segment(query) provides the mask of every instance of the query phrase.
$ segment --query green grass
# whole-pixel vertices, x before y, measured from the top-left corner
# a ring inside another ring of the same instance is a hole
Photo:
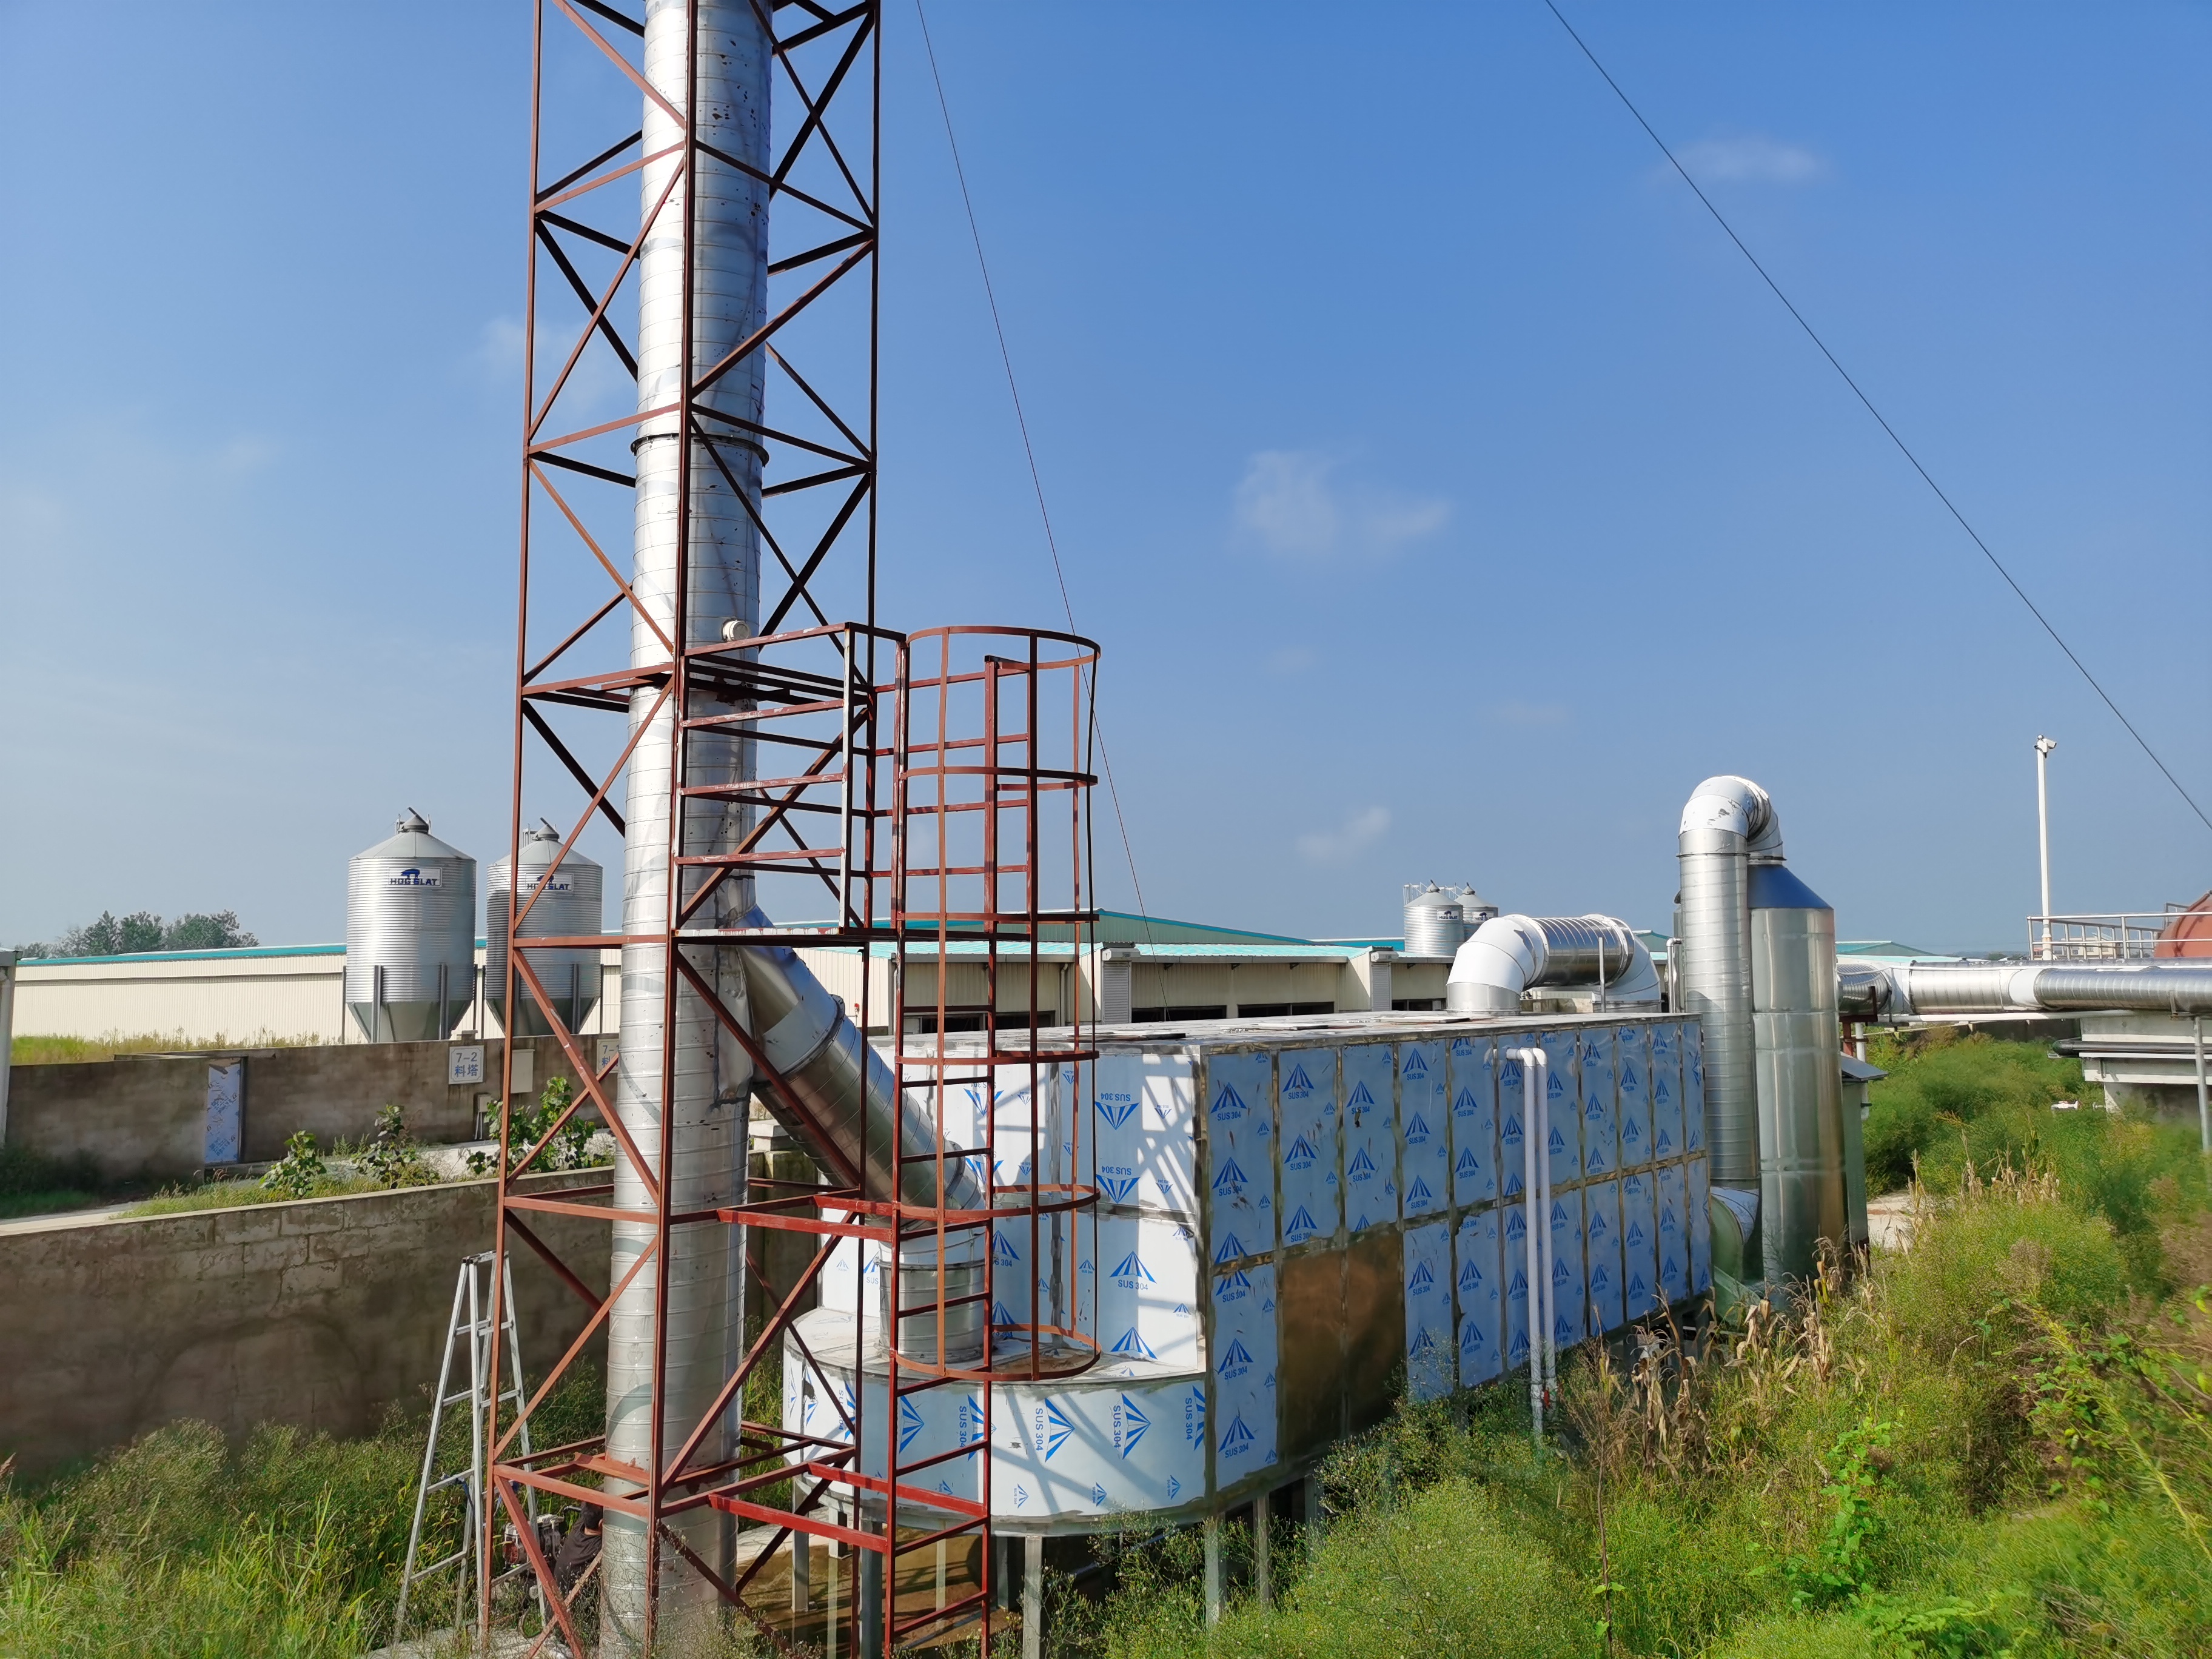
[[[135,1218],[295,1200],[298,1197],[326,1198],[386,1189],[371,1177],[330,1176],[316,1182],[312,1191],[303,1194],[264,1188],[256,1180],[225,1180],[168,1188],[130,1207],[124,1214]]]
[[[105,1179],[96,1163],[87,1155],[55,1158],[20,1146],[0,1146],[0,1219],[69,1211],[107,1202],[128,1191],[144,1191],[144,1187],[120,1188]]]
[[[235,1449],[206,1424],[172,1424],[94,1465],[30,1490],[0,1480],[0,1659],[352,1659],[386,1638],[397,1593],[422,1447],[423,1419],[394,1413],[377,1435],[354,1442],[267,1427]],[[604,1383],[585,1370],[554,1392],[537,1421],[546,1444],[597,1432],[603,1419]],[[459,1506],[450,1492],[432,1504],[424,1547],[441,1555],[459,1540]],[[466,1425],[449,1419],[441,1467],[465,1457]],[[451,1607],[452,1587],[433,1585],[416,1603],[434,1612]]]
[[[328,1040],[315,1035],[277,1036],[264,1030],[235,1039],[222,1032],[207,1038],[188,1038],[181,1029],[173,1032],[107,1033],[97,1037],[30,1035],[15,1035],[11,1040],[11,1063],[16,1065],[94,1062],[108,1060],[121,1054],[287,1047],[321,1046]]]

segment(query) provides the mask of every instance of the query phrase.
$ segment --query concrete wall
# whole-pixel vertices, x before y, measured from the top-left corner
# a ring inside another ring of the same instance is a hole
[[[491,1245],[495,1187],[488,1181],[141,1219],[102,1219],[0,1234],[0,1456],[15,1455],[26,1474],[98,1454],[177,1418],[204,1419],[235,1436],[265,1420],[354,1436],[373,1431],[388,1404],[423,1410],[436,1376],[459,1259]],[[561,1354],[590,1316],[584,1304],[526,1249],[517,1250],[514,1268],[520,1334],[526,1366],[541,1370]],[[607,1228],[586,1219],[542,1214],[532,1224],[588,1286],[603,1296],[607,1285]],[[605,1177],[588,1170],[532,1182],[547,1191]]]
[[[498,1093],[501,1043],[484,1042],[484,1083],[448,1085],[448,1044],[435,1042],[310,1047],[246,1051],[245,1159],[260,1163],[279,1158],[287,1137],[304,1127],[326,1148],[337,1137],[360,1141],[371,1132],[377,1110],[388,1103],[401,1105],[410,1129],[423,1140],[452,1142],[473,1139],[477,1097]],[[106,1061],[12,1066],[5,1130],[7,1143],[56,1156],[88,1153],[111,1177],[179,1178],[202,1168],[210,1055],[126,1055]],[[533,1095],[556,1076],[574,1079],[555,1039],[525,1039],[532,1076],[528,1092]]]

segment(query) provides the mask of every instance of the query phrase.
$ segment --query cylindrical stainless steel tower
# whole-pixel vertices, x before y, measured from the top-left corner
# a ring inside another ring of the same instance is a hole
[[[1750,870],[1748,888],[1763,1273],[1769,1279],[1808,1278],[1814,1269],[1820,1239],[1843,1243],[1848,1235],[1834,911],[1783,865],[1755,865]]]
[[[573,850],[548,877],[561,842],[560,833],[544,823],[522,833],[520,884],[511,877],[509,860],[502,858],[493,864],[487,880],[485,995],[489,1008],[509,1036],[548,1035],[551,1029],[528,982],[517,974],[519,1006],[510,1018],[507,1007],[507,946],[510,901],[523,912],[519,932],[523,938],[562,938],[597,933],[603,925],[604,875],[602,866]],[[598,948],[528,947],[525,953],[528,967],[542,984],[551,1006],[572,1033],[587,1019],[600,998],[604,975]]]
[[[372,1042],[437,1041],[445,1038],[474,1001],[476,862],[472,858],[430,835],[428,821],[410,809],[398,821],[394,836],[351,859],[349,868],[347,944],[343,984],[344,1002],[361,1031]]]
[[[693,116],[696,172],[678,182],[648,228],[640,263],[639,410],[665,409],[683,394],[686,261],[693,289],[690,373],[696,378],[729,355],[765,321],[770,158],[769,10],[736,0],[647,0],[643,70],[656,94],[644,100],[641,202],[649,215],[684,156],[683,133],[661,103]],[[648,689],[634,693],[626,817],[623,933],[621,1051],[614,1105],[647,1159],[659,1159],[665,1064],[671,1209],[694,1212],[743,1200],[751,1068],[743,1051],[688,988],[677,988],[670,1030],[662,938],[673,924],[670,797],[676,735],[672,709]],[[751,437],[715,436],[721,462],[695,436],[686,465],[679,418],[672,412],[642,422],[637,441],[633,588],[646,613],[632,620],[632,665],[655,668],[669,663],[679,532],[688,524],[688,611],[682,644],[710,643],[758,625],[759,544],[741,489],[758,508],[763,453]],[[741,1231],[696,1225],[672,1230],[668,1254],[639,1271],[610,1317],[608,1453],[640,1467],[674,1453],[735,1364],[744,1333]],[[642,1630],[647,1594],[642,1524],[609,1511],[605,1534],[603,1635],[609,1652],[634,1651]],[[744,805],[695,795],[682,805],[685,854],[733,849],[750,816]],[[749,744],[702,732],[685,744],[685,781],[693,787],[750,776]],[[763,416],[764,355],[755,353],[702,395],[705,404],[756,424]],[[709,1614],[718,1598],[700,1574],[663,1572],[659,1628],[672,1633]],[[701,1559],[726,1571],[729,1523],[704,1507],[669,1522]],[[702,946],[694,963],[734,1010],[746,1006],[737,951]],[[753,907],[750,881],[726,881],[694,926],[734,927]],[[615,1224],[611,1270],[617,1282],[654,1237],[651,1225]],[[657,1437],[652,1409],[655,1310],[665,1275],[668,1324]],[[642,1183],[623,1159],[615,1168],[616,1208],[650,1208]],[[727,1425],[720,1444],[711,1436],[698,1461],[714,1464],[726,1454]],[[706,878],[694,867],[678,884],[687,894]],[[687,68],[696,32],[696,105]]]
[[[1759,1174],[1748,890],[1750,865],[1782,862],[1783,848],[1778,820],[1766,792],[1747,779],[1726,775],[1700,782],[1682,812],[1679,838],[1680,882],[1677,982],[1684,1012],[1699,1018],[1704,1040],[1706,1127],[1712,1180],[1717,1185],[1757,1188]]]

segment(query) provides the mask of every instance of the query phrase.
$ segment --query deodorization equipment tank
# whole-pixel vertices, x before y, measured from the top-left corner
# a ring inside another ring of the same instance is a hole
[[[542,820],[539,826],[524,830],[520,848],[521,878],[519,886],[510,879],[509,860],[503,858],[491,866],[487,891],[485,996],[494,1015],[510,1036],[544,1036],[551,1030],[536,997],[518,970],[520,1006],[512,1020],[505,1009],[509,891],[520,890],[516,904],[527,907],[520,929],[524,939],[574,937],[602,932],[603,869],[573,849],[546,879],[560,848],[561,834]],[[597,948],[528,948],[524,957],[566,1028],[574,1032],[587,1019],[601,996],[603,973]]]
[[[472,858],[430,835],[428,822],[410,807],[398,819],[392,836],[354,857],[349,862],[343,998],[350,1016],[371,1042],[436,1041],[447,1036],[474,1001],[476,863]]]

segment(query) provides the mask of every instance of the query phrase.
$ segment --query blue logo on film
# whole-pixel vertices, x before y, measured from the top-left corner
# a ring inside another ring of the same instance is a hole
[[[1241,1414],[1233,1418],[1220,1443],[1219,1452],[1224,1457],[1237,1457],[1250,1450],[1256,1443],[1256,1436],[1243,1424]]]
[[[1416,1177],[1407,1191],[1406,1198],[1409,1206],[1425,1206],[1431,1203],[1433,1195],[1422,1179]]]
[[[1212,1182],[1212,1190],[1218,1194],[1231,1196],[1241,1194],[1246,1184],[1246,1177],[1234,1158],[1231,1158],[1224,1161]]]
[[[1300,1206],[1285,1224],[1285,1232],[1291,1242],[1296,1243],[1320,1231],[1305,1206]]]
[[[1372,1108],[1376,1103],[1364,1081],[1357,1085],[1346,1101],[1347,1110],[1358,1111]]]
[[[1478,1291],[1485,1281],[1479,1267],[1474,1261],[1469,1261],[1462,1266],[1458,1275],[1458,1286],[1462,1294],[1472,1294]]]
[[[1232,1337],[1221,1356],[1218,1369],[1219,1375],[1226,1380],[1233,1380],[1249,1370],[1254,1363],[1253,1357],[1239,1337]]]
[[[1116,1204],[1125,1203],[1138,1187],[1140,1177],[1134,1176],[1119,1178],[1101,1175],[1100,1183],[1105,1189],[1110,1201]]]
[[[1453,1109],[1455,1115],[1465,1116],[1474,1115],[1479,1109],[1479,1103],[1469,1089],[1462,1087],[1453,1101]]]
[[[996,1231],[994,1235],[994,1260],[998,1266],[1013,1265],[1018,1261],[1018,1253],[1008,1235],[1003,1231]]]
[[[1092,1489],[1092,1497],[1095,1506],[1103,1509],[1107,1505],[1108,1494],[1102,1483],[1097,1483]]]
[[[1284,1093],[1302,1096],[1311,1093],[1313,1085],[1301,1062],[1295,1065],[1282,1084]]]
[[[1158,1358],[1156,1352],[1146,1345],[1133,1325],[1112,1345],[1110,1352],[1128,1358],[1139,1358],[1150,1360]]]
[[[1193,1384],[1184,1404],[1186,1437],[1192,1445],[1201,1445],[1206,1429],[1206,1402],[1203,1389]]]
[[[1182,1488],[1179,1480],[1170,1475],[1167,1485],[1168,1494],[1171,1501],[1177,1498]]]
[[[1311,1167],[1317,1159],[1316,1151],[1304,1135],[1300,1133],[1284,1152],[1285,1166],[1294,1170],[1302,1170]]]
[[[1434,1288],[1434,1277],[1425,1261],[1417,1263],[1413,1271],[1408,1277],[1407,1283],[1407,1294],[1418,1294]]]
[[[1224,1084],[1213,1103],[1212,1115],[1216,1121],[1229,1121],[1241,1118],[1248,1109],[1245,1103],[1231,1085]]]
[[[908,1449],[922,1431],[926,1425],[922,1414],[911,1398],[904,1398],[900,1401],[900,1426],[898,1447],[901,1451]]]
[[[1102,1098],[1096,1103],[1097,1109],[1109,1127],[1119,1130],[1127,1123],[1137,1109],[1137,1101],[1131,1099],[1109,1102]]]
[[[1421,1051],[1418,1048],[1409,1051],[1403,1067],[1404,1077],[1417,1079],[1426,1077],[1428,1070]]]
[[[1486,1334],[1473,1319],[1463,1321],[1461,1344],[1462,1352],[1474,1353],[1487,1346]]]
[[[1114,1414],[1114,1431],[1121,1455],[1127,1458],[1149,1427],[1149,1419],[1125,1392],[1121,1395]]]
[[[1355,1182],[1372,1179],[1376,1173],[1375,1166],[1365,1148],[1362,1146],[1347,1170],[1347,1178]]]
[[[1462,1151],[1455,1167],[1455,1174],[1462,1178],[1471,1177],[1480,1173],[1480,1163],[1471,1147]]]
[[[1114,1268],[1111,1277],[1116,1280],[1133,1285],[1138,1284],[1149,1285],[1156,1282],[1154,1278],[1140,1261],[1138,1252],[1133,1250]]]
[[[1405,1130],[1405,1136],[1408,1144],[1417,1145],[1425,1142],[1429,1137],[1431,1133],[1423,1116],[1417,1111],[1407,1121]]]
[[[1416,1359],[1425,1358],[1432,1352],[1436,1346],[1432,1333],[1425,1327],[1421,1328],[1408,1346],[1408,1357]]]
[[[1214,1259],[1215,1265],[1224,1265],[1247,1254],[1240,1241],[1234,1233],[1226,1233]]]
[[[1048,1462],[1073,1433],[1073,1426],[1053,1401],[1047,1400],[1037,1407],[1034,1415],[1033,1428],[1036,1449],[1042,1451]]]

